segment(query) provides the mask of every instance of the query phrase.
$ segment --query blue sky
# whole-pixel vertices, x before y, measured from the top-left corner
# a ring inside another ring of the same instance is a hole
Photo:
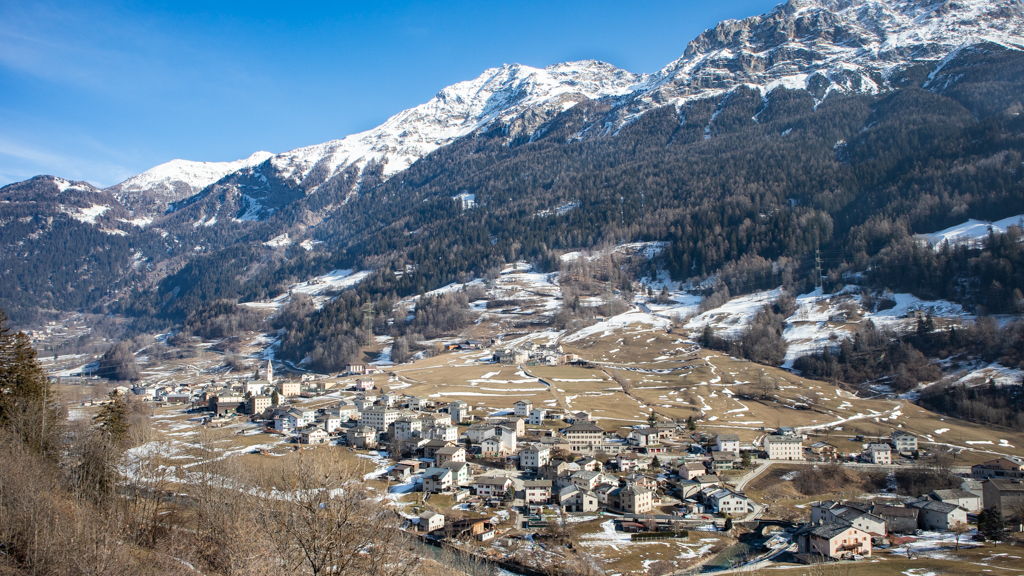
[[[485,68],[516,62],[539,67],[570,60],[599,59],[634,72],[654,72],[680,56],[691,38],[722,20],[768,12],[779,0],[609,2],[514,2],[214,2],[40,2],[23,0],[0,3],[0,185],[46,173],[106,186],[174,158],[211,161],[236,160],[259,150],[282,152],[372,128],[399,111],[428,100],[443,87],[478,76]]]

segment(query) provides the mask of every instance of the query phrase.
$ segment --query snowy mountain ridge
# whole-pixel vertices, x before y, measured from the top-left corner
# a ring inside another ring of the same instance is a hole
[[[373,167],[373,183],[389,179],[430,153],[464,136],[499,125],[510,138],[533,135],[539,127],[572,106],[587,100],[610,98],[614,105],[610,113],[592,120],[601,130],[583,130],[580,138],[611,134],[648,111],[670,105],[683,109],[693,100],[721,97],[741,87],[758,90],[765,96],[777,87],[806,90],[821,102],[833,91],[875,93],[908,83],[929,88],[948,60],[965,49],[986,43],[1014,50],[1024,49],[1024,2],[1020,0],[792,0],[763,15],[721,22],[689,43],[681,57],[652,75],[638,75],[599,61],[570,62],[539,68],[515,64],[488,69],[477,78],[448,86],[427,102],[394,115],[378,127],[339,139],[274,155],[260,153],[233,163],[169,162],[130,179],[111,189],[120,197],[148,194],[160,207],[182,199],[234,173],[222,191],[241,206],[235,220],[261,220],[295,198],[329,188],[345,195],[359,194],[367,169]]]
[[[1018,0],[792,0],[761,16],[724,21],[690,42],[683,56],[651,76],[640,86],[633,100],[617,112],[618,123],[625,123],[653,108],[673,104],[679,107],[690,101],[721,95],[744,85],[766,94],[778,87],[806,90],[821,101],[833,90],[875,93],[890,87],[890,83],[914,65],[925,65],[931,69],[930,81],[948,57],[964,48],[988,42],[1012,50],[1024,50],[1024,2]]]
[[[231,173],[260,164],[272,156],[270,152],[258,151],[246,158],[228,162],[204,162],[176,159],[159,165],[132,177],[109,189],[118,199],[127,200],[144,193],[154,200],[164,204],[192,196],[211,184]]]
[[[560,112],[584,100],[628,94],[643,77],[596,60],[558,64],[541,69],[519,64],[505,65],[487,70],[477,78],[444,88],[430,101],[392,116],[379,127],[341,139],[295,150],[274,156],[270,161],[281,175],[298,184],[304,181],[316,167],[326,170],[328,179],[351,165],[361,169],[371,162],[383,164],[383,176],[387,178],[407,168],[418,159],[458,138],[497,122],[507,122],[528,110],[538,117],[520,129],[527,131]]]

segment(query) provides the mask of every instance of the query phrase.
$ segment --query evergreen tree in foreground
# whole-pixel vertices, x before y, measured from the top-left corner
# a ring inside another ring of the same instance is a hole
[[[98,415],[94,418],[112,446],[122,449],[126,448],[129,441],[129,409],[125,398],[117,392],[111,392],[110,397],[110,402],[104,405]]]
[[[0,425],[14,433],[32,450],[41,454],[53,454],[59,442],[59,430],[65,416],[57,398],[37,361],[36,353],[28,336],[21,332],[13,334],[9,326],[6,314],[0,309]]]

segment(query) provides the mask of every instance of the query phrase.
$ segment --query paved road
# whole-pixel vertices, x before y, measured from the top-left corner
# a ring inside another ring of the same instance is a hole
[[[735,484],[735,490],[738,492],[743,491],[745,487],[749,482],[757,477],[771,466],[773,462],[765,462],[755,468],[750,472],[739,479]]]

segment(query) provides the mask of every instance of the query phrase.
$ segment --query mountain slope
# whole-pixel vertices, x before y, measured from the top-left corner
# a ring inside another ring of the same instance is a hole
[[[150,213],[162,212],[171,203],[193,196],[206,187],[227,175],[242,169],[257,165],[273,155],[268,152],[256,152],[247,158],[231,162],[197,162],[178,159],[159,165],[107,189],[130,209]]]
[[[478,274],[517,257],[550,259],[553,251],[631,240],[670,241],[663,262],[676,278],[702,276],[749,258],[803,258],[810,246],[846,238],[870,256],[894,236],[892,230],[923,225],[938,229],[965,215],[986,219],[1019,203],[1017,183],[1001,167],[1012,160],[1022,99],[1024,10],[1020,0],[937,2],[922,0],[797,0],[757,17],[722,23],[691,42],[682,57],[655,74],[642,77],[593,60],[538,68],[514,65],[488,70],[478,78],[443,89],[429,102],[397,114],[375,130],[277,155],[256,154],[233,167],[172,161],[109,190],[137,214],[121,218],[142,224],[139,214],[167,205],[146,228],[124,225],[124,233],[150,247],[143,255],[173,273],[145,306],[146,314],[171,306],[176,318],[207,297],[262,297],[295,280],[339,268],[421,266],[398,281],[400,290],[431,289],[460,273]],[[927,209],[909,209],[923,197],[891,186],[909,183],[936,192]],[[912,170],[925,161],[941,165],[930,181]],[[866,240],[880,218],[896,228]],[[908,153],[911,141],[920,151],[932,147],[941,160]],[[462,193],[476,194],[475,208],[451,202]],[[957,162],[984,168],[969,175],[951,170]],[[985,143],[982,152],[964,145],[968,136]],[[290,243],[264,243],[287,233]],[[984,164],[993,149],[1003,156]],[[204,183],[199,193],[179,198]],[[1010,130],[998,138],[991,130]]]

